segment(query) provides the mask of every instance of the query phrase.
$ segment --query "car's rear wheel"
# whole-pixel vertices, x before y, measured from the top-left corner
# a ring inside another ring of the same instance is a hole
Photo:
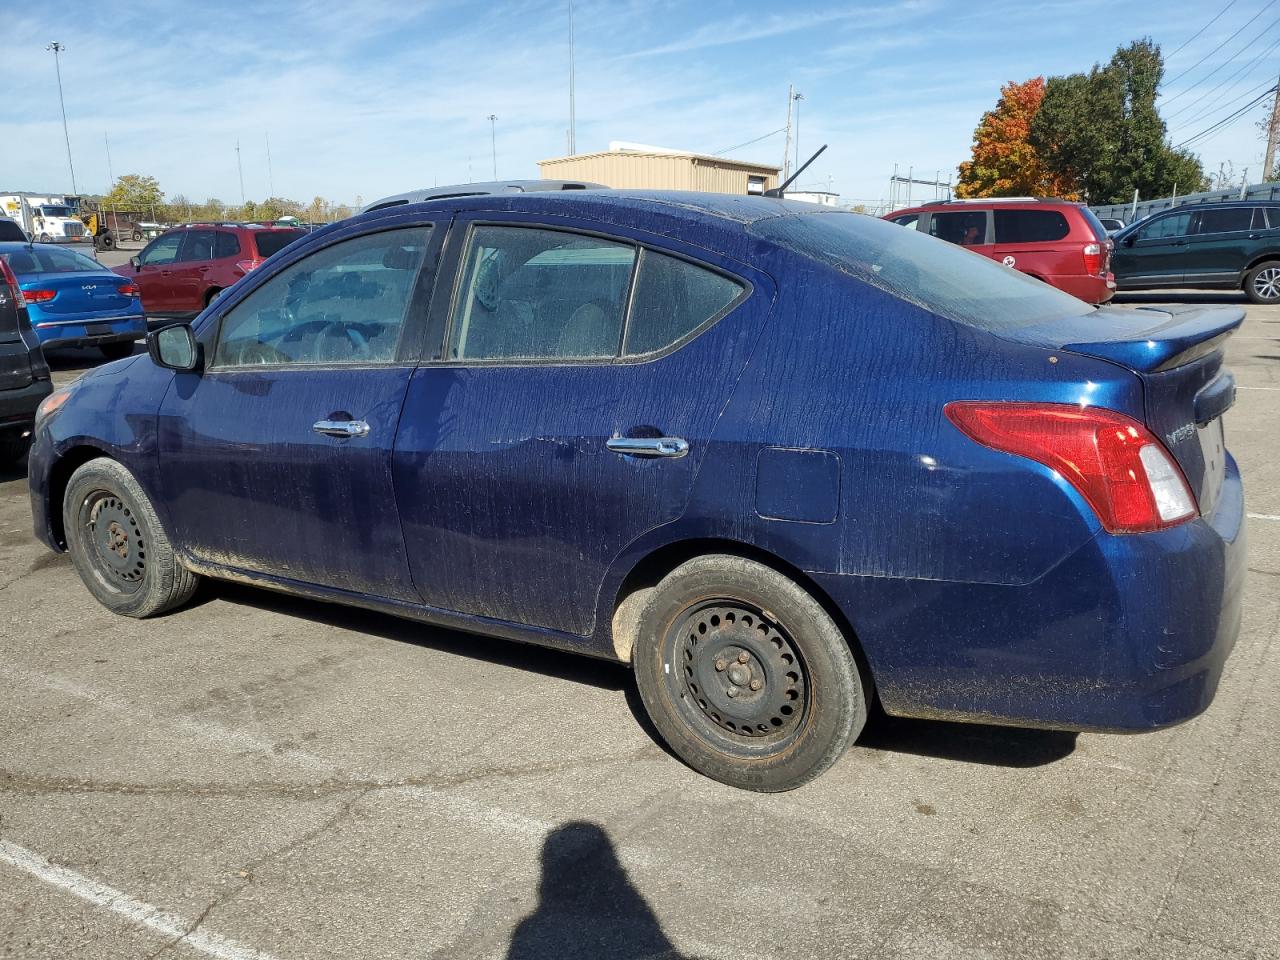
[[[866,721],[868,694],[845,637],[821,605],[798,584],[763,564],[735,556],[713,555],[693,559],[676,568],[655,587],[643,613],[632,659],[641,696],[654,725],[674,752],[693,769],[729,785],[764,792],[777,792],[799,787],[828,769],[856,738]]]
[[[135,345],[131,342],[123,342],[121,343],[112,343],[99,345],[99,350],[107,360],[117,360],[132,355]]]
[[[1244,285],[1245,293],[1254,304],[1280,304],[1280,261],[1267,261],[1257,266],[1247,274]]]
[[[136,242],[140,242],[143,238],[142,232],[134,230],[131,236],[132,241]]]
[[[219,288],[213,288],[208,291],[205,297],[205,303],[206,307],[216,300],[223,291]]]
[[[188,601],[200,579],[179,563],[148,497],[127,469],[110,458],[99,458],[83,464],[72,474],[64,496],[63,517],[68,549],[80,577],[94,597],[111,611],[138,619],[161,613]]]
[[[48,243],[50,238],[48,234],[44,233],[40,233],[37,239],[37,242],[44,243]]]
[[[97,239],[102,249],[112,249],[115,245],[114,238],[109,234],[104,234]]]

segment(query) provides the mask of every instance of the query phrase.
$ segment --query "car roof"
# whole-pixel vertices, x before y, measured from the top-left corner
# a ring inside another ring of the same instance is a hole
[[[943,210],[948,212],[969,209],[977,210],[992,209],[1023,209],[1027,208],[1050,209],[1066,207],[1079,208],[1084,205],[1078,202],[1053,198],[1015,197],[1013,198],[985,198],[954,200],[940,200],[928,201],[894,211],[886,216],[898,216],[906,214],[928,212]]]
[[[382,198],[362,207],[360,213],[435,199],[446,199],[470,196],[595,189],[609,189],[603,185],[591,182],[547,179],[531,180],[513,180],[465,183],[423,188]]]

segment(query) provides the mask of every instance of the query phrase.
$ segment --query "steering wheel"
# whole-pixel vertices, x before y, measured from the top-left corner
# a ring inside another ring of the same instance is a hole
[[[280,364],[290,362],[290,358],[269,344],[260,342],[252,342],[244,346],[239,352],[238,363],[242,365],[253,365]]]

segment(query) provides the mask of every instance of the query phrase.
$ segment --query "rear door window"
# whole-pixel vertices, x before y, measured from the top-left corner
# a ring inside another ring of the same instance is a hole
[[[970,246],[986,244],[987,220],[987,211],[966,211],[958,212],[932,213],[929,233],[933,236],[961,246]]]
[[[1252,222],[1253,214],[1253,209],[1246,207],[1238,207],[1222,209],[1206,209],[1199,212],[1199,228],[1197,232],[1201,235],[1243,231],[1249,230]]]
[[[1051,242],[1063,239],[1070,233],[1070,227],[1065,216],[1057,210],[995,210],[994,214],[995,240],[996,244],[1015,244]]]
[[[525,227],[477,226],[471,232],[451,321],[448,358],[471,360],[525,359],[535,360],[615,358],[619,351],[636,249],[628,244],[559,231]]]
[[[216,231],[210,230],[191,230],[186,232],[178,259],[183,262],[202,262],[214,259],[214,248],[216,240]]]
[[[1169,239],[1186,236],[1189,231],[1191,216],[1189,212],[1158,217],[1138,231],[1138,239],[1145,240],[1154,240]]]
[[[218,231],[216,235],[215,250],[215,260],[237,256],[240,252],[240,245],[237,236],[232,231]]]
[[[704,267],[647,249],[642,251],[627,329],[624,354],[630,356],[655,352],[675,344],[701,327],[723,316],[747,291],[743,284]]]

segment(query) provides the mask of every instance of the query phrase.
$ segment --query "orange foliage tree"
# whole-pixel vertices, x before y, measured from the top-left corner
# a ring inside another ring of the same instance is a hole
[[[1055,175],[1048,170],[1029,141],[1031,123],[1039,109],[1045,93],[1045,78],[1037,77],[1021,83],[1009,82],[1003,86],[996,107],[984,114],[974,134],[971,160],[960,163],[956,195],[962,198],[1013,196],[1049,196],[1070,199],[1078,199],[1076,185]]]

